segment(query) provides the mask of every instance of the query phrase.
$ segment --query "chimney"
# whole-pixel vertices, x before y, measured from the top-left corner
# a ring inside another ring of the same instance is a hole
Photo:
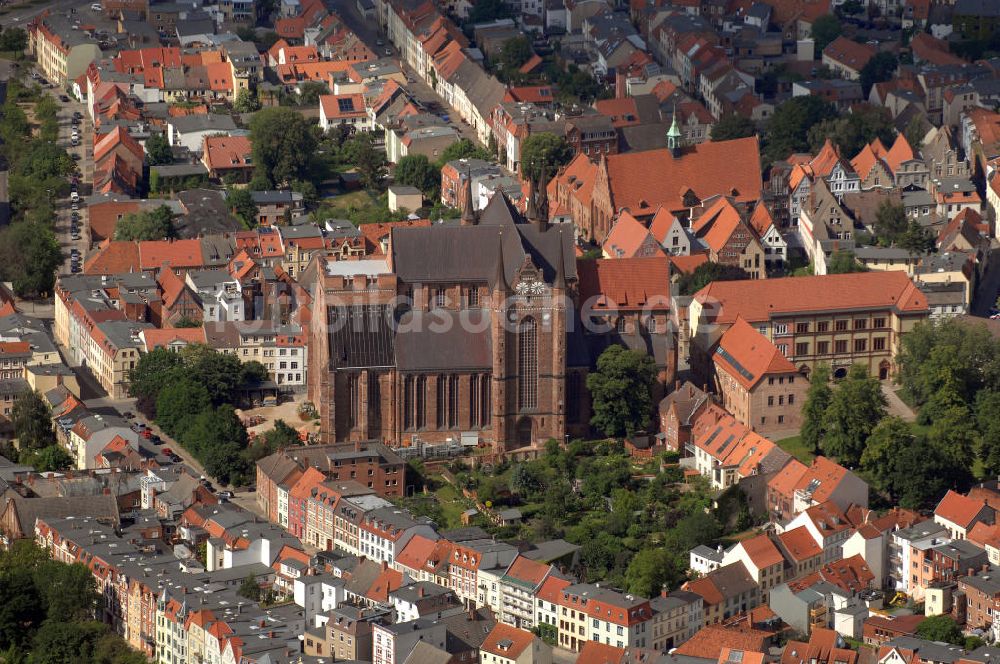
[[[981,571],[985,574],[989,572],[989,563],[983,563],[981,567]]]
[[[669,592],[666,586],[661,587],[661,595],[659,595],[663,598],[667,598],[669,596]]]
[[[423,598],[425,594],[425,592],[423,586],[418,587],[418,597]]]
[[[681,383],[680,379],[675,379],[674,388],[675,391],[678,391],[681,385]]]
[[[387,562],[383,560],[381,563],[381,568],[384,572],[387,568]]]
[[[970,566],[967,570],[967,576],[975,576],[975,569],[971,567]]]

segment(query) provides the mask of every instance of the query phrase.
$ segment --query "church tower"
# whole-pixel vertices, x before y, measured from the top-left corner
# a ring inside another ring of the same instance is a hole
[[[667,133],[667,147],[675,158],[679,157],[683,141],[683,137],[677,122],[676,109],[676,104],[673,111],[672,123]]]

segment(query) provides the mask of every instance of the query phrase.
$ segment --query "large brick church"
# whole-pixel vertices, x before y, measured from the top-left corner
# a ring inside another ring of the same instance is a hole
[[[629,340],[624,322],[611,325],[612,334],[590,335],[581,328],[578,306],[580,295],[572,225],[547,223],[544,201],[538,205],[532,187],[524,215],[503,194],[496,195],[478,215],[472,212],[468,190],[460,223],[393,228],[384,258],[346,261],[327,260],[316,266],[310,353],[310,397],[320,411],[322,436],[326,441],[377,440],[403,446],[450,441],[490,445],[499,454],[587,433],[590,414],[584,380],[601,349],[616,339],[651,352],[667,374],[672,370],[664,308],[658,334],[655,323],[628,328],[636,338]]]

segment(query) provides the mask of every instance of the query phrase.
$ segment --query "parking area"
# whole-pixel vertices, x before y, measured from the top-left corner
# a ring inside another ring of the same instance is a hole
[[[252,437],[263,433],[273,428],[274,422],[280,419],[293,428],[301,431],[305,428],[306,433],[313,434],[319,432],[319,425],[318,420],[306,421],[301,418],[298,411],[299,407],[304,401],[304,395],[299,395],[295,398],[281,403],[275,406],[265,406],[244,410],[237,410],[236,413],[247,426],[248,432]]]

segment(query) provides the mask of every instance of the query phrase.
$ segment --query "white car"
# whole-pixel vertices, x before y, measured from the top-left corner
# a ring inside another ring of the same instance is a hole
[[[71,193],[70,198],[73,203],[75,203],[79,201],[80,197],[78,193],[74,191],[74,192]]]
[[[101,3],[93,3],[89,6],[92,11],[99,12],[103,11],[103,7],[102,7]]]

